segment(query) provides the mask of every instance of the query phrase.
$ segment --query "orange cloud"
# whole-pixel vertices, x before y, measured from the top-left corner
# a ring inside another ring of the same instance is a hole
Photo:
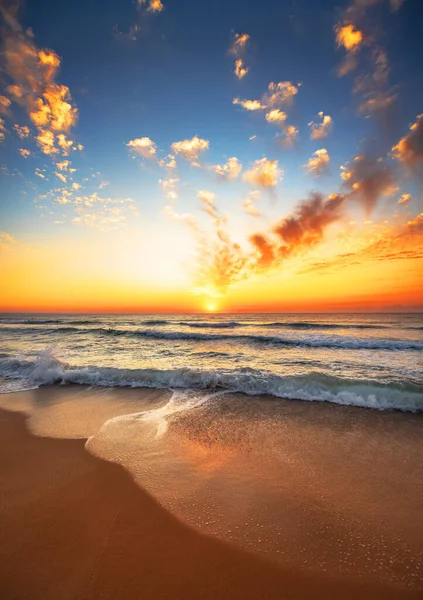
[[[53,173],[64,183],[68,182],[67,181],[67,179],[62,173],[58,172]]]
[[[60,64],[60,58],[54,51],[47,49],[38,49],[34,43],[30,30],[25,32],[12,14],[2,11],[5,16],[3,29],[4,47],[3,51],[4,69],[7,75],[13,82],[6,88],[11,100],[23,107],[38,130],[38,136],[41,140],[47,131],[54,136],[56,132],[68,132],[75,125],[78,113],[77,108],[73,106],[70,91],[67,86],[56,84],[55,80]],[[51,149],[54,145],[54,138],[52,143],[40,143],[41,151],[47,150],[46,154],[51,154]]]
[[[266,188],[273,188],[277,185],[282,173],[282,172],[278,167],[278,160],[268,160],[265,156],[263,158],[255,161],[252,168],[244,173],[244,180],[255,186]]]
[[[277,83],[271,82],[268,87],[268,91],[263,97],[263,103],[267,106],[274,107],[286,104],[287,105],[291,105],[294,97],[298,92],[299,85],[295,85],[289,81],[285,81]]]
[[[41,129],[35,139],[43,153],[52,156],[59,152],[55,144],[55,137],[53,133],[49,130],[45,130]]]
[[[311,128],[311,139],[321,139],[328,136],[331,131],[332,131],[333,121],[332,117],[328,115],[324,115],[323,111],[319,111],[318,115],[322,121],[319,123],[310,122],[309,125]]]
[[[299,133],[299,131],[295,126],[291,125],[288,125],[283,128],[284,136],[282,139],[282,142],[284,146],[289,147],[293,146],[297,137]]]
[[[11,100],[5,96],[4,95],[0,95],[0,114],[10,115],[9,114],[9,108],[11,104]]]
[[[28,158],[30,156],[31,152],[29,150],[21,148],[18,148],[19,152],[23,158]]]
[[[29,127],[25,126],[20,126],[16,124],[13,127],[20,139],[23,139],[29,136],[30,132],[30,131]]]
[[[161,12],[164,8],[164,6],[161,0],[137,0],[137,4],[140,6],[146,5],[147,7],[147,11],[156,13]]]
[[[198,160],[201,154],[206,151],[209,147],[209,141],[204,139],[199,138],[198,136],[194,136],[191,140],[185,140],[177,142],[171,144],[172,151],[194,165],[194,166],[198,166]]]
[[[416,119],[416,122],[410,126],[410,133],[406,136],[400,139],[400,140],[392,149],[393,156],[409,167],[416,167],[419,163],[423,163],[423,114],[419,114]]]
[[[336,40],[338,47],[342,46],[348,51],[356,51],[363,41],[363,35],[361,31],[357,29],[352,24],[348,24],[343,26],[337,26],[335,30],[336,30]]]
[[[238,177],[242,170],[242,165],[236,157],[231,157],[225,164],[212,166],[211,168],[220,178],[228,180],[232,180]]]
[[[7,131],[5,126],[4,123],[4,119],[0,118],[0,143],[3,143],[5,136],[6,131]]]
[[[237,78],[241,79],[246,76],[249,71],[249,68],[245,66],[244,61],[240,58],[238,58],[237,60],[236,58],[234,72]]]
[[[267,113],[265,117],[267,122],[274,124],[282,128],[287,118],[287,114],[284,112],[278,109],[273,109]]]
[[[239,56],[245,49],[247,45],[250,38],[249,34],[243,33],[245,34],[240,34],[236,33],[233,41],[229,51],[236,56]]]
[[[242,106],[243,109],[250,111],[263,110],[267,107],[258,100],[242,100],[238,98],[234,98],[233,103],[233,104]]]
[[[126,145],[129,149],[131,151],[147,159],[155,159],[156,157],[157,146],[150,138],[146,137],[138,138],[129,141]]]
[[[305,167],[307,169],[308,173],[315,177],[323,174],[328,172],[329,167],[330,157],[326,149],[320,149],[315,151],[313,155],[306,164]]]

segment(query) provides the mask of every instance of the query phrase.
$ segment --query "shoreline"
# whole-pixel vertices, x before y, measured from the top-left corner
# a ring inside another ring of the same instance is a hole
[[[0,512],[3,516],[0,531],[0,589],[3,600],[30,598],[36,600],[86,599],[193,598],[326,598],[417,599],[421,593],[352,578],[341,578],[325,573],[313,574],[270,562],[230,544],[197,532],[185,525],[164,508],[146,491],[135,484],[130,474],[121,467],[91,455],[85,448],[85,439],[55,439],[33,436],[27,429],[28,417],[0,409],[0,474],[3,482],[0,497]]]

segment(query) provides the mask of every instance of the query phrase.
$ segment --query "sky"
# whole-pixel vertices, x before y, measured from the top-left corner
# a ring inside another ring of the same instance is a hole
[[[87,0],[82,3],[0,0],[0,311],[81,312],[371,312],[423,311],[423,79],[421,75],[423,4],[420,0],[269,0],[265,4],[231,0],[207,2],[192,0]]]

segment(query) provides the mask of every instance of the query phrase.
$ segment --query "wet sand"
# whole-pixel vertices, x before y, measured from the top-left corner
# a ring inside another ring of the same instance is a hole
[[[198,533],[181,523],[134,483],[129,474],[120,467],[92,456],[84,448],[85,440],[62,440],[34,437],[27,431],[24,415],[1,410],[0,415],[0,597],[4,600],[119,599],[253,598],[257,599],[310,598],[368,599],[419,598],[421,593],[402,590],[385,585],[332,577],[328,574],[310,574],[273,564],[228,544]]]

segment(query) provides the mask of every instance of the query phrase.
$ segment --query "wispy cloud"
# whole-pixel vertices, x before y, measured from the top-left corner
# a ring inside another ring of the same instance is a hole
[[[258,208],[255,203],[260,197],[261,193],[258,189],[250,192],[246,198],[242,202],[242,206],[245,212],[251,216],[256,216],[254,217],[262,216],[262,212]]]
[[[246,110],[251,111],[263,110],[267,107],[258,100],[249,100],[247,99],[243,100],[239,98],[234,98],[233,100],[233,104],[235,105],[239,105]]]
[[[4,231],[0,231],[0,249],[2,249],[9,250],[15,246],[19,243],[15,238],[8,233]]]

